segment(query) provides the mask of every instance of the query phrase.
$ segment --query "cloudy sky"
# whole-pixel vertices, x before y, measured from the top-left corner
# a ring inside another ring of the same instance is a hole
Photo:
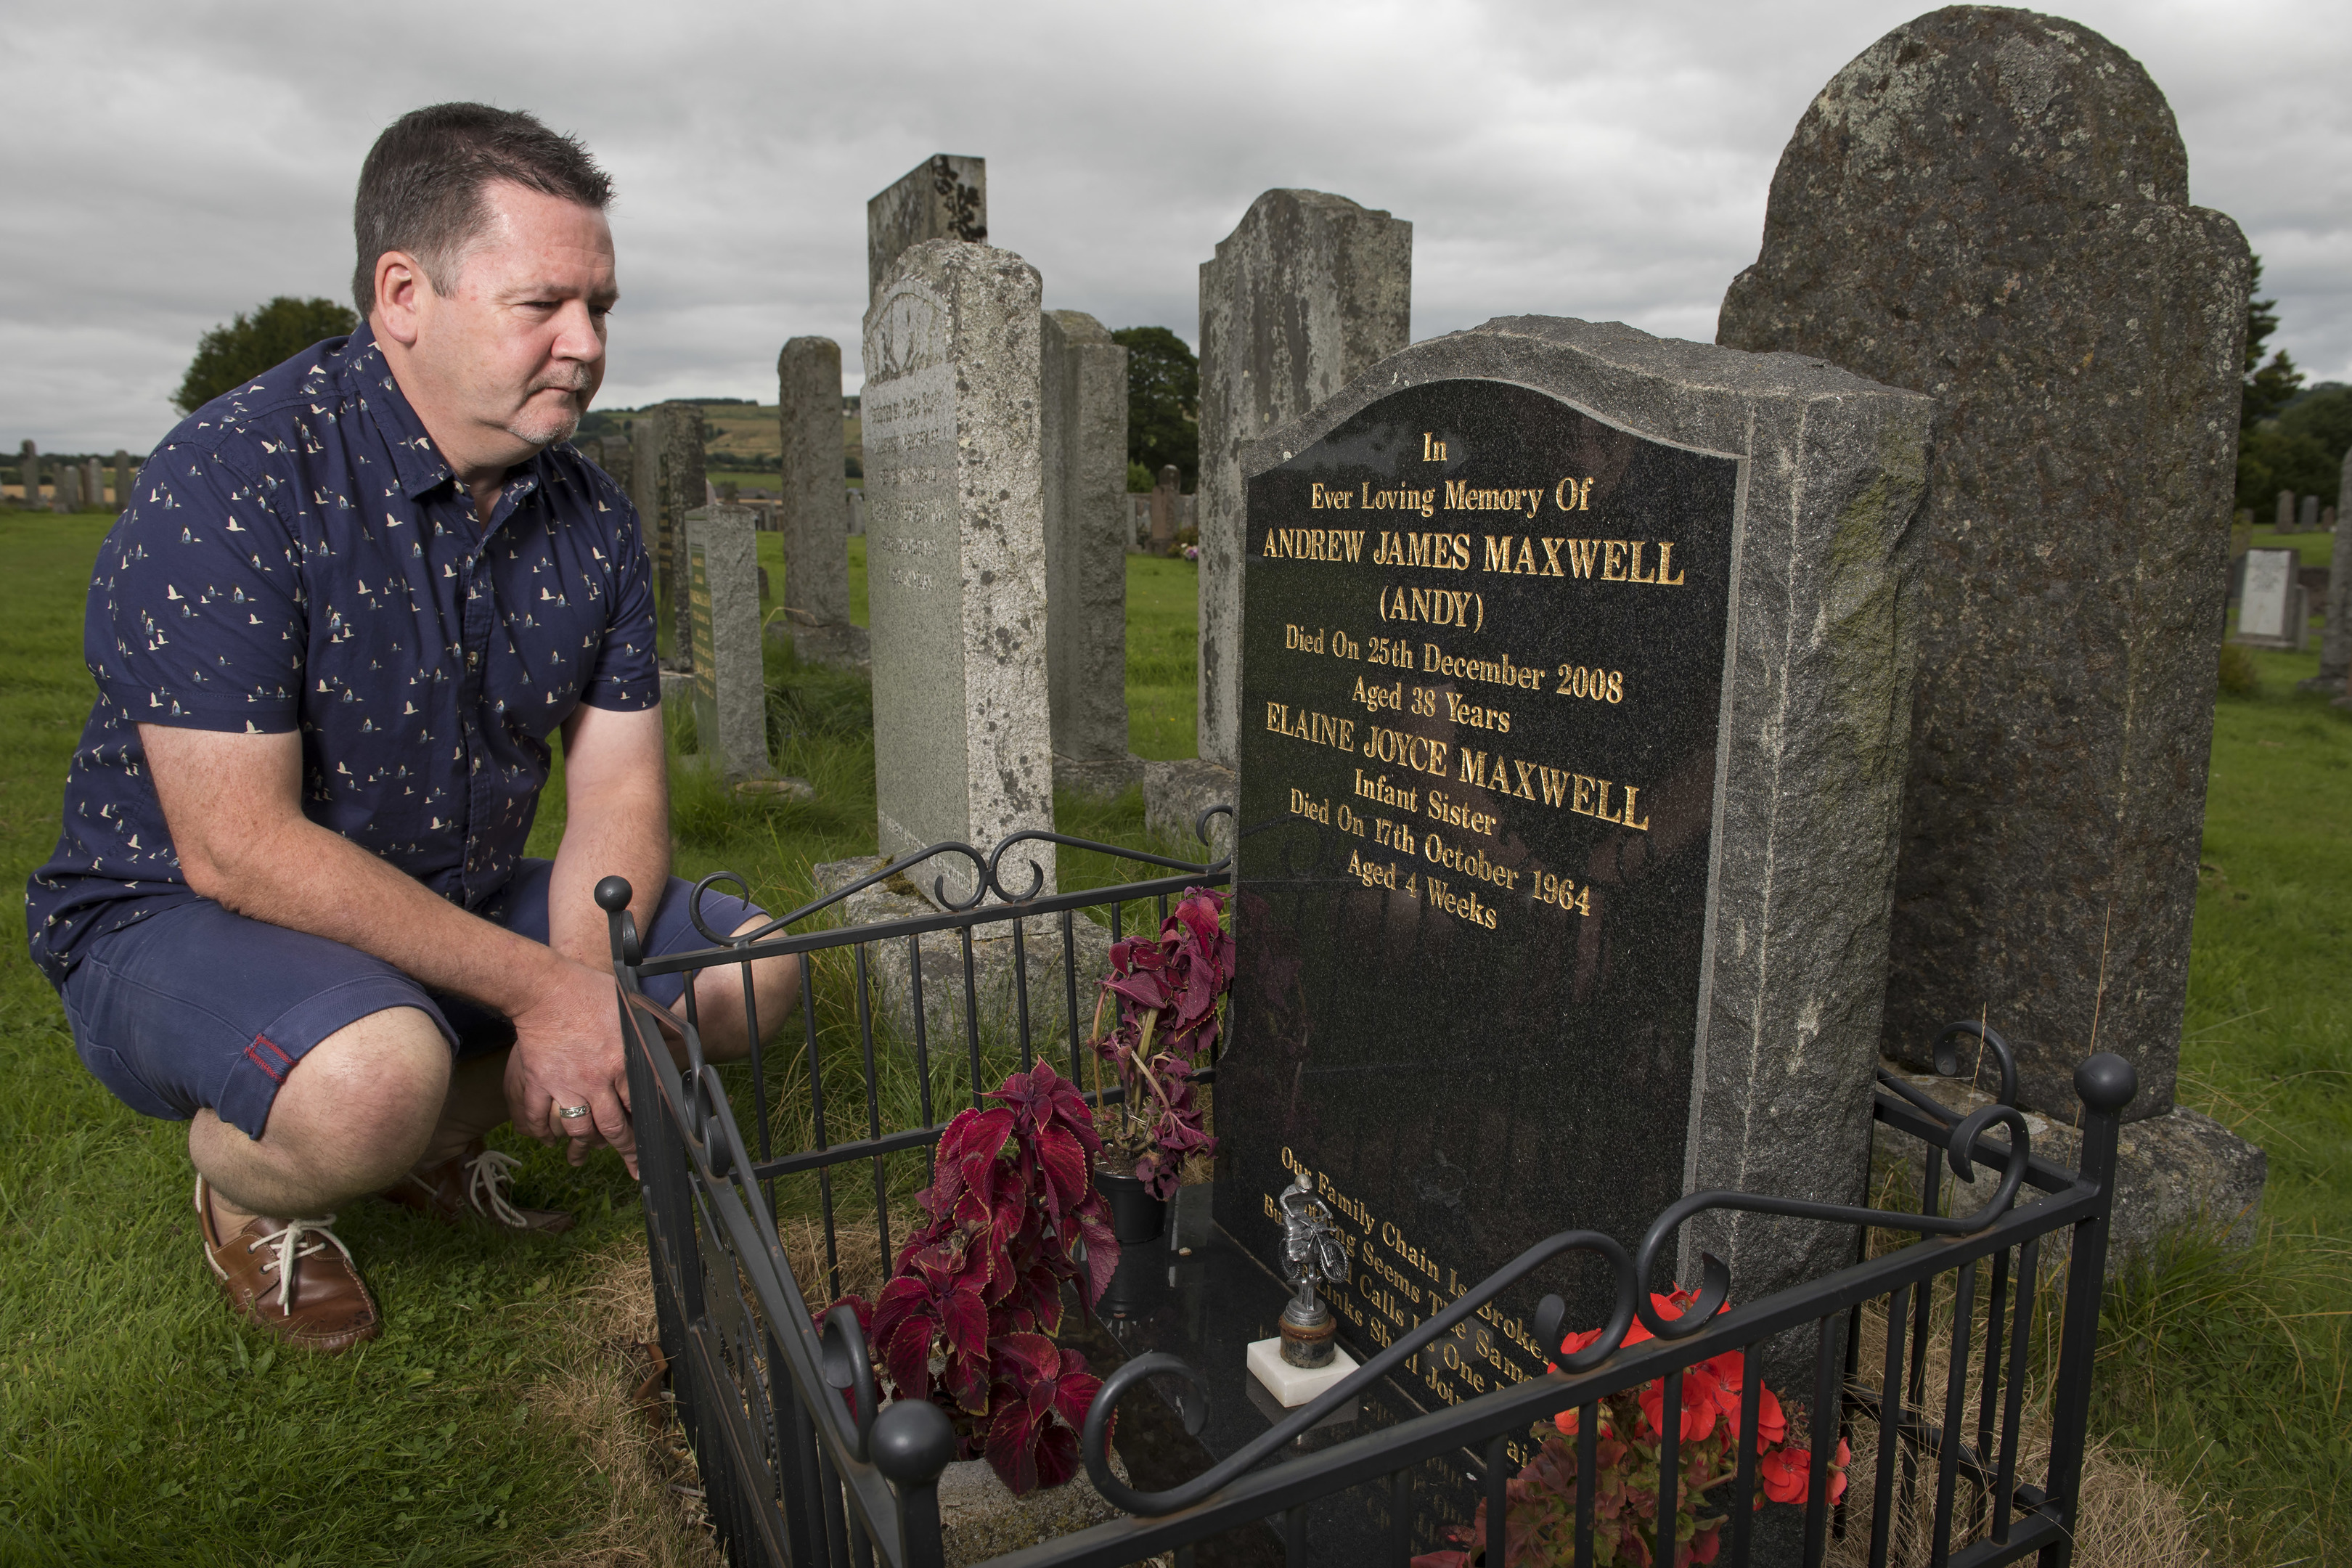
[[[5,31],[8,127],[0,175],[0,447],[31,437],[47,450],[148,448],[174,420],[168,402],[203,331],[274,294],[343,296],[352,267],[348,207],[359,162],[385,122],[419,103],[467,97],[530,110],[585,139],[615,176],[622,283],[604,406],[690,395],[772,397],[775,352],[793,334],[840,340],[855,389],[866,197],[936,150],[988,158],[992,238],[1041,268],[1048,305],[1195,335],[1196,269],[1262,189],[1286,184],[1335,191],[1415,223],[1413,331],[1418,339],[1520,311],[1624,320],[1654,331],[1710,341],[1725,284],[1755,256],[1769,174],[1796,119],[1834,70],[1919,5],[1827,0],[1754,4],[1194,1],[1182,5],[634,4],[420,0],[397,7],[16,3]],[[2189,149],[2193,199],[2234,216],[2261,256],[2284,322],[2278,341],[2315,376],[2352,380],[2352,33],[2339,0],[2085,0],[2064,9],[2140,58],[2172,100]]]

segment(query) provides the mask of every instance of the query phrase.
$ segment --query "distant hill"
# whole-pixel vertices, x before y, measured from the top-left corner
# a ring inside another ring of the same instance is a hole
[[[780,408],[775,405],[757,405],[742,399],[698,399],[705,423],[706,468],[714,472],[774,472],[781,459]],[[625,424],[645,410],[597,408],[583,417],[579,434],[585,438],[619,437]],[[862,462],[862,421],[853,416],[845,419],[845,457]]]

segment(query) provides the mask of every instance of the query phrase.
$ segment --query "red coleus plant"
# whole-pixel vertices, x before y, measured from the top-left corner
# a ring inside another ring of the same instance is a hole
[[[1604,1397],[1599,1404],[1594,1501],[1594,1556],[1599,1564],[1648,1568],[1663,1561],[1676,1568],[1716,1562],[1727,1515],[1708,1515],[1706,1493],[1736,1479],[1745,1368],[1743,1352],[1729,1352],[1685,1369],[1679,1397],[1677,1512],[1672,1523],[1671,1553],[1661,1556],[1657,1511],[1660,1449],[1664,1418],[1663,1378]],[[1452,1531],[1454,1547],[1414,1558],[1413,1568],[1517,1568],[1574,1563],[1580,1411],[1571,1408],[1554,1418],[1555,1432],[1543,1432],[1538,1453],[1506,1487],[1507,1514],[1500,1560],[1490,1554],[1486,1509],[1481,1503],[1472,1526]],[[1811,1452],[1787,1446],[1789,1422],[1769,1387],[1759,1387],[1755,1442],[1762,1503],[1803,1504],[1809,1496]],[[1829,1465],[1829,1501],[1837,1503],[1845,1490],[1849,1445],[1841,1438]],[[1677,1289],[1650,1300],[1660,1318],[1676,1319],[1696,1300],[1696,1292]],[[1575,1354],[1600,1339],[1600,1331],[1568,1335],[1561,1353]],[[1637,1319],[1622,1343],[1628,1347],[1654,1337]]]
[[[959,1434],[959,1458],[985,1458],[1015,1495],[1070,1480],[1078,1468],[1077,1432],[1099,1384],[1081,1357],[1048,1338],[1061,1326],[1064,1281],[1074,1282],[1090,1311],[1115,1271],[1120,1252],[1090,1173],[1101,1145],[1083,1096],[1043,1060],[1031,1072],[1013,1074],[987,1098],[997,1105],[960,1112],[941,1133],[932,1184],[917,1198],[928,1217],[908,1238],[876,1304],[851,1296],[887,1394],[933,1401],[948,1412]]]
[[[1234,942],[1222,923],[1227,896],[1214,889],[1188,889],[1157,937],[1121,940],[1111,947],[1112,973],[1101,982],[1091,1047],[1099,1063],[1108,1061],[1125,1091],[1118,1127],[1109,1140],[1116,1164],[1127,1164],[1153,1197],[1167,1199],[1175,1194],[1186,1157],[1213,1152],[1216,1141],[1205,1132],[1192,1076],[1213,1048],[1220,1031],[1219,1004],[1233,984]],[[1106,1036],[1100,1032],[1103,1005],[1117,997],[1118,1026]]]

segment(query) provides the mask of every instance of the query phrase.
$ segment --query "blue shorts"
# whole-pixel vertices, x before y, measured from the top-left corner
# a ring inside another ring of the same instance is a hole
[[[61,990],[79,1054],[89,1069],[128,1107],[148,1116],[185,1121],[204,1107],[258,1140],[277,1093],[293,1065],[320,1042],[365,1016],[392,1007],[413,1006],[433,1018],[459,1058],[505,1050],[516,1037],[509,1021],[475,1002],[431,990],[387,963],[337,942],[245,918],[200,898],[90,942]],[[504,928],[543,943],[548,936],[547,898],[552,862],[526,858],[506,886],[475,912]],[[648,957],[708,948],[687,912],[693,884],[673,877],[643,940]],[[761,914],[753,906],[712,889],[701,900],[705,920],[715,931],[730,931]],[[646,994],[666,1006],[683,995],[683,975],[650,977]]]

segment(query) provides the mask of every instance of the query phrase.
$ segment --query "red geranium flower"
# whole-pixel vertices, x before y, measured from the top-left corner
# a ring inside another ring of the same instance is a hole
[[[1780,1448],[1765,1456],[1759,1468],[1765,1496],[1774,1502],[1802,1504],[1809,1500],[1811,1455],[1808,1449]],[[1829,1465],[1828,1500],[1832,1507],[1841,1500],[1848,1484],[1845,1469],[1852,1457],[1849,1443],[1842,1437]]]

